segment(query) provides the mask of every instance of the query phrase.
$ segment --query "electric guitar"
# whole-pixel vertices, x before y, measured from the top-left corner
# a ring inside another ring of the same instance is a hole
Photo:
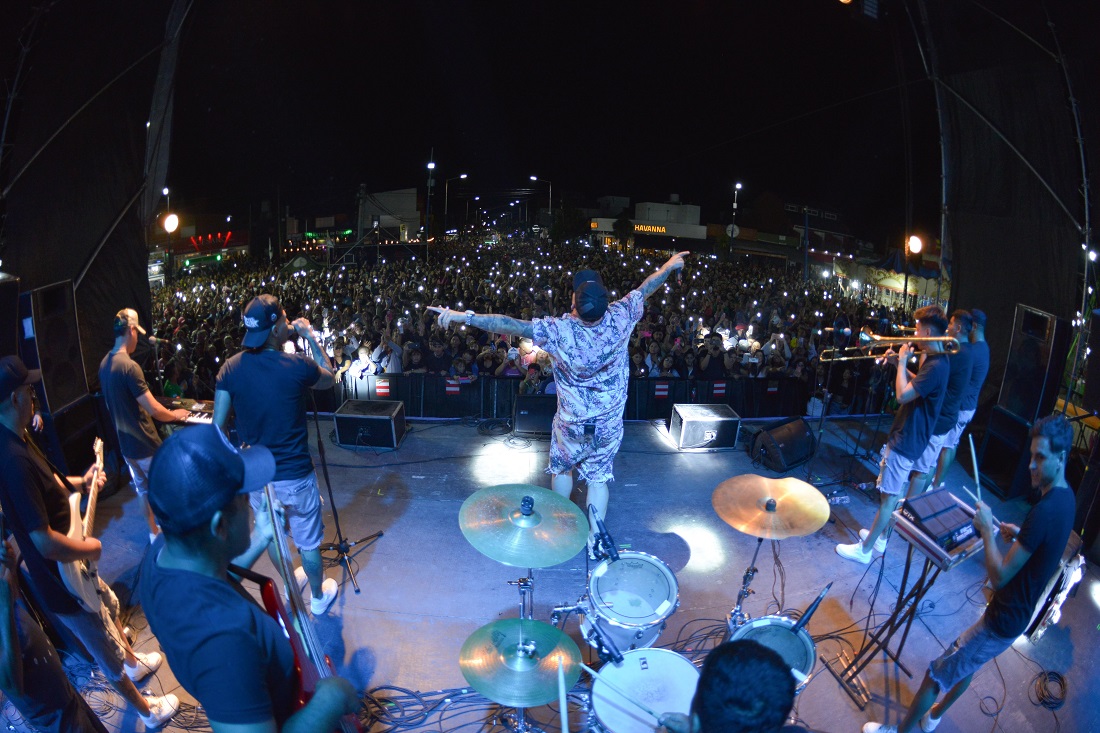
[[[268,613],[282,625],[292,648],[298,680],[298,692],[295,706],[296,710],[304,706],[312,696],[320,679],[335,676],[335,670],[329,658],[323,650],[295,579],[287,540],[281,517],[275,509],[275,498],[269,483],[265,488],[267,506],[275,538],[276,565],[286,587],[289,609],[284,606],[282,597],[271,580],[260,575],[261,596]],[[341,733],[362,733],[359,722],[354,715],[345,715],[340,720],[337,730]],[[248,571],[249,576],[255,575]]]
[[[98,614],[100,608],[99,585],[96,562],[91,560],[78,560],[58,563],[61,578],[67,588],[85,611]],[[69,495],[70,515],[70,526],[66,534],[70,539],[83,540],[90,536],[93,528],[99,490],[98,479],[103,470],[103,441],[97,437],[94,442],[95,462],[93,469],[91,485],[88,489],[87,508],[82,518],[80,512],[81,492],[74,492]]]

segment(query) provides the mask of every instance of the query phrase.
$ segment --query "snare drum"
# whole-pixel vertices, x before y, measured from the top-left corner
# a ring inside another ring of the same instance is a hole
[[[805,627],[799,629],[797,633],[792,630],[796,622],[784,616],[767,616],[751,620],[745,624],[733,629],[729,641],[748,639],[756,642],[776,652],[792,670],[796,678],[796,695],[800,693],[808,683],[816,662],[816,646]]]
[[[685,657],[666,649],[640,649],[624,652],[622,665],[605,664],[599,671],[600,679],[595,680],[592,687],[591,704],[596,730],[612,733],[653,733],[658,723],[647,713],[611,689],[612,685],[637,701],[659,714],[674,712],[689,714],[699,677],[699,670]]]
[[[580,625],[585,638],[591,646],[598,647],[599,637],[608,637],[621,652],[651,646],[663,631],[666,621],[679,606],[677,582],[673,573],[663,561],[649,554],[638,552],[621,552],[617,561],[603,560],[589,576],[587,597],[581,602],[584,609]],[[599,630],[594,625],[598,620]]]

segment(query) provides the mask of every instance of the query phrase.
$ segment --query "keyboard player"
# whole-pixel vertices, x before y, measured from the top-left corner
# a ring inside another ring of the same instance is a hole
[[[140,338],[147,337],[135,310],[127,308],[118,312],[113,320],[114,345],[99,365],[99,379],[108,409],[117,432],[121,452],[129,468],[135,489],[143,503],[151,542],[156,539],[159,529],[147,501],[148,471],[154,454],[162,442],[153,421],[168,422],[185,422],[191,415],[190,411],[182,408],[170,410],[161,405],[151,394],[140,366],[131,358]]]

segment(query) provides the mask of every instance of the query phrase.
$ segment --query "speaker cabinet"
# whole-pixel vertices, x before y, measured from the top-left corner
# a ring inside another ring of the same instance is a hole
[[[979,455],[982,483],[1003,498],[1007,499],[1027,495],[1031,490],[1029,469],[1030,457],[1030,443],[1029,434],[1031,423],[1022,419],[1017,415],[999,406],[995,406],[992,410]]]
[[[557,406],[557,396],[553,394],[517,395],[514,405],[513,422],[513,434],[519,436],[545,436],[552,434],[552,425]]]
[[[769,425],[759,432],[754,438],[749,452],[754,461],[760,461],[769,469],[776,472],[783,473],[809,460],[814,451],[816,441],[811,429],[802,417],[791,417]]]
[[[42,369],[42,378],[40,394],[48,411],[54,413],[62,410],[89,394],[80,342],[72,281],[64,281],[23,293],[20,299],[20,355],[28,368]]]
[[[378,401],[348,400],[333,413],[338,444],[345,447],[375,447],[396,449],[406,433],[404,403],[397,401]]]
[[[1057,398],[1071,338],[1071,329],[1068,321],[1024,305],[1017,304],[1006,367],[999,393],[997,405],[1029,424],[1052,413]]]
[[[670,420],[669,433],[678,450],[710,450],[735,448],[741,419],[730,406],[725,404],[675,404]]]
[[[18,355],[19,291],[20,279],[5,273],[0,273],[0,356]]]

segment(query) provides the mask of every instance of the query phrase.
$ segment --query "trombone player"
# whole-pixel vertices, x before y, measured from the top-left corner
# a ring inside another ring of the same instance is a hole
[[[889,364],[896,364],[895,385],[896,398],[900,406],[889,431],[876,483],[880,493],[880,505],[870,528],[859,532],[861,541],[851,544],[837,544],[836,551],[841,557],[866,565],[873,558],[872,549],[885,550],[885,533],[898,502],[907,493],[914,465],[928,445],[946,393],[949,373],[949,366],[944,348],[944,337],[948,324],[942,309],[937,306],[925,306],[914,313],[917,326],[916,338],[924,347],[920,355],[918,372],[915,376],[910,374],[906,365],[913,348],[907,343],[902,344],[897,354],[887,353]]]

